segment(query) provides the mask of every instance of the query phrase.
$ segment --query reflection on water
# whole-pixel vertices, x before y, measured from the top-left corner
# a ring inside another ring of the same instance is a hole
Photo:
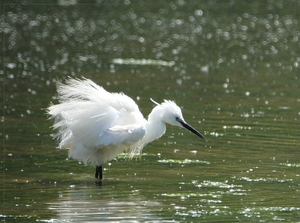
[[[106,188],[103,196],[102,192],[103,188],[94,188],[87,187],[83,188],[74,188],[67,191],[60,192],[58,201],[50,204],[50,209],[57,212],[57,217],[50,222],[97,222],[101,221],[106,222],[131,222],[152,221],[150,222],[161,221],[168,222],[168,220],[160,218],[153,213],[153,210],[158,210],[161,206],[161,204],[157,202],[145,200],[138,193],[138,191],[132,191],[132,194],[126,194],[126,192],[118,197],[110,192],[113,197],[108,196],[108,192]],[[113,190],[115,188],[109,188],[109,190]]]
[[[135,58],[126,59],[116,58],[118,59],[114,59],[111,61],[115,64],[119,64],[134,65],[148,65],[165,66],[172,66],[176,63],[173,61],[169,62],[160,60],[144,59],[133,59]]]
[[[1,90],[3,101],[1,121],[2,125],[3,154],[0,168],[3,174],[1,190],[3,197],[0,215],[1,220],[25,222],[42,221],[51,222],[132,221],[213,222],[235,221],[248,222],[297,222],[300,218],[299,186],[300,182],[299,139],[300,92],[299,83],[299,15],[300,1],[209,1],[138,1],[94,1],[90,4],[77,1],[58,1],[58,5],[31,0],[17,3],[6,1],[0,2],[4,13],[0,17],[4,52],[2,60],[4,67],[0,69]],[[145,117],[151,111],[153,104],[149,98],[159,101],[170,98],[182,107],[186,121],[206,135],[209,142],[201,142],[188,132],[168,125],[166,134],[161,140],[148,144],[141,158],[125,161],[122,156],[105,166],[105,178],[101,187],[94,185],[93,173],[94,169],[66,159],[67,152],[55,149],[57,145],[50,137],[52,131],[42,108],[48,107],[50,101],[56,102],[54,81],[69,76],[90,78],[110,91],[123,92],[136,100]]]

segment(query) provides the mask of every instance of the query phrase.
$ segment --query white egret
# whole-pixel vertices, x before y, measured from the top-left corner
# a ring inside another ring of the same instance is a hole
[[[167,100],[160,104],[151,99],[156,105],[148,116],[148,121],[144,118],[135,102],[129,97],[122,93],[110,93],[89,79],[75,79],[69,78],[65,84],[57,82],[57,88],[59,104],[54,105],[52,104],[47,108],[47,112],[54,121],[53,128],[59,131],[53,136],[59,140],[59,148],[65,148],[69,150],[69,157],[90,165],[96,166],[96,178],[102,179],[102,165],[124,151],[128,152],[130,157],[136,154],[140,154],[144,146],[153,141],[161,137],[166,131],[166,123],[185,128],[205,140],[204,136],[185,121],[180,108],[173,101]]]

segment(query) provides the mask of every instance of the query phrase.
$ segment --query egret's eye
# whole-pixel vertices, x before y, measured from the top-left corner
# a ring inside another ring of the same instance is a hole
[[[180,118],[179,117],[175,117],[175,118],[176,121],[180,121]]]

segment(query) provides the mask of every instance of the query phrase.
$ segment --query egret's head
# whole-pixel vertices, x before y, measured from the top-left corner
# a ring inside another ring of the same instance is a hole
[[[205,137],[199,132],[187,123],[185,121],[183,117],[182,112],[179,106],[177,106],[175,102],[168,100],[164,100],[164,102],[160,104],[151,99],[152,103],[153,101],[157,106],[158,112],[161,114],[159,114],[164,122],[175,126],[183,127],[187,129],[192,132],[206,141]]]

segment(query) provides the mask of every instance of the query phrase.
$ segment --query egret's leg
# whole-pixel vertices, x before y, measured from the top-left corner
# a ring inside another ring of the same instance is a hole
[[[103,174],[102,166],[103,165],[99,166],[96,166],[95,178],[100,179],[102,179],[102,174],[103,176],[102,172]]]

